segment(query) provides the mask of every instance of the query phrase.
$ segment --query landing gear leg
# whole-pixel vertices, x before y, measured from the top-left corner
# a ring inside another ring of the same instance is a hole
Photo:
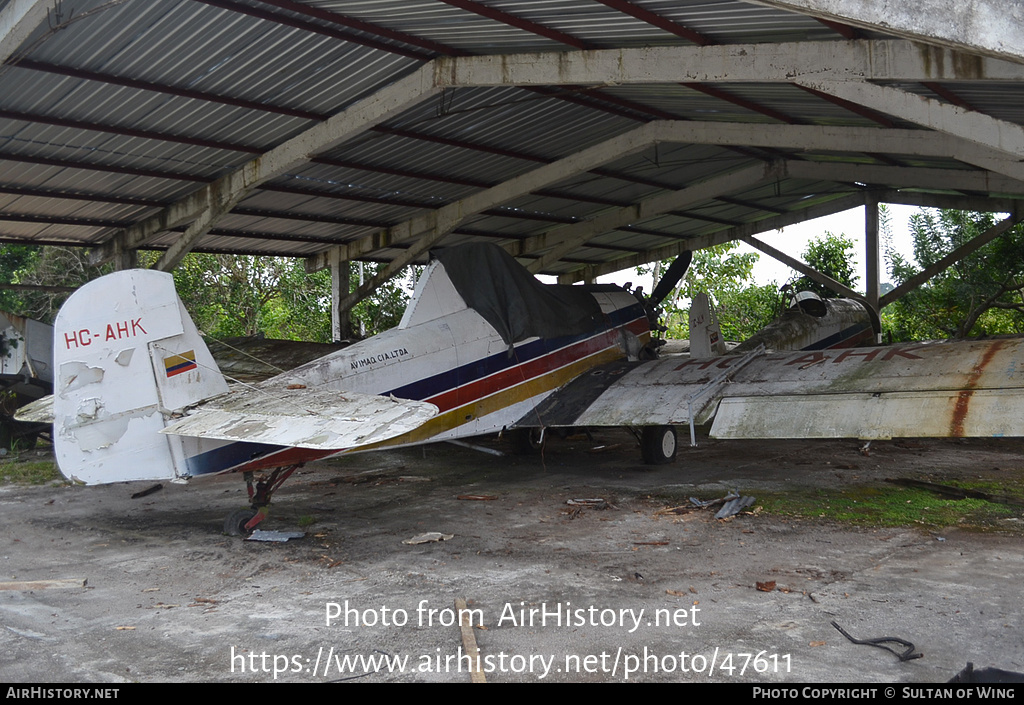
[[[251,507],[238,509],[225,520],[224,533],[231,536],[247,536],[253,532],[255,528],[268,514],[272,494],[288,479],[293,472],[302,464],[285,467],[276,468],[267,475],[256,478],[255,472],[244,472]]]

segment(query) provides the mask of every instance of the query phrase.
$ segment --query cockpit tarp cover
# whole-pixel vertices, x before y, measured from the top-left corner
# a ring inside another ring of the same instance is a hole
[[[547,285],[540,282],[503,249],[491,243],[469,243],[432,251],[432,256],[440,261],[453,284],[468,306],[475,310],[498,331],[505,343],[509,345],[532,337],[551,338],[584,333],[595,329],[603,321],[600,306],[590,292],[582,287],[562,285]]]

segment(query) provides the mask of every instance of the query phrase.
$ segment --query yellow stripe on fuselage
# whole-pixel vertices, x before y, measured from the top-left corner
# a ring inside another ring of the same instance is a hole
[[[358,452],[394,446],[425,442],[438,435],[526,400],[561,387],[593,367],[622,358],[624,353],[616,346],[612,346],[557,369],[439,414],[411,432],[374,444],[359,447]],[[645,336],[649,339],[649,334],[640,336],[642,344]]]

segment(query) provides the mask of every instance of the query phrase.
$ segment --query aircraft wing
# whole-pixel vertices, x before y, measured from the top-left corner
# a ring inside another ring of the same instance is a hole
[[[55,418],[53,410],[54,399],[52,394],[45,396],[17,409],[14,415],[16,421],[28,423],[37,423],[50,424],[54,423]]]
[[[881,347],[789,352],[766,352],[762,349],[747,354],[701,359],[665,358],[650,362],[614,363],[591,370],[553,394],[516,426],[641,426],[701,424],[713,419],[711,435],[717,438],[855,438],[1009,436],[1024,436],[1024,339],[999,339],[986,341],[913,344]]]
[[[379,442],[413,430],[437,414],[437,407],[428,403],[367,394],[310,389],[296,385],[289,389],[255,387],[230,392],[203,402],[178,421],[170,423],[160,433],[201,438],[258,443],[325,450],[340,450]]]

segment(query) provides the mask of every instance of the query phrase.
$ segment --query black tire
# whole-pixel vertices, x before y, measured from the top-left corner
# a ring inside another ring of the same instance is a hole
[[[248,536],[252,533],[245,529],[245,525],[257,514],[256,510],[247,507],[238,509],[231,513],[224,522],[224,534],[231,536]]]
[[[675,461],[678,447],[676,431],[673,426],[649,426],[642,429],[641,440],[641,450],[643,459],[646,464],[653,465],[667,464]]]
[[[507,436],[511,447],[512,453],[516,455],[529,455],[537,453],[542,449],[544,444],[543,435],[543,429],[539,428],[519,428],[507,431],[505,435]]]

